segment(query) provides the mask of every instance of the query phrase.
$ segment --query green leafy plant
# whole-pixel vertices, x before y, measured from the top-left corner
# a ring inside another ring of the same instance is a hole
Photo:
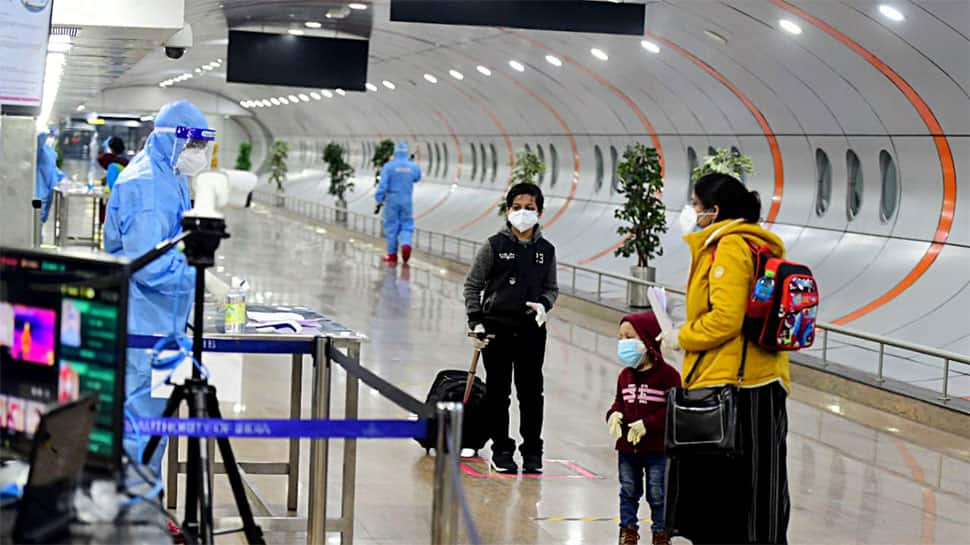
[[[252,143],[247,142],[240,143],[235,165],[235,169],[245,171],[249,171],[252,166],[251,161]]]
[[[647,267],[653,258],[663,255],[660,235],[667,231],[666,210],[663,202],[659,197],[663,188],[660,157],[654,148],[649,148],[642,144],[635,144],[627,147],[617,168],[618,192],[626,196],[626,200],[622,208],[614,212],[614,217],[624,223],[617,229],[617,233],[624,237],[624,243],[615,252],[616,256],[629,257],[636,254],[638,267]]]
[[[339,144],[331,142],[324,148],[323,159],[328,165],[328,171],[330,175],[330,180],[329,193],[337,198],[338,202],[343,203],[346,192],[352,190],[355,185],[349,180],[355,171],[344,159],[344,150]]]
[[[543,162],[539,160],[538,156],[530,151],[521,151],[516,154],[514,166],[512,173],[509,180],[509,187],[521,183],[526,183],[537,185],[540,178],[546,171],[546,166]],[[498,207],[498,212],[501,217],[507,215],[507,204],[503,198]]]
[[[281,193],[284,191],[283,182],[286,180],[288,171],[287,162],[289,148],[287,142],[282,140],[277,140],[273,142],[270,153],[270,174],[268,182],[276,184],[277,191]]]
[[[389,138],[381,141],[375,149],[371,162],[375,170],[375,185],[379,184],[381,170],[386,163],[393,157],[394,149],[394,144]]]
[[[749,174],[753,173],[753,162],[751,158],[734,149],[720,148],[715,150],[715,154],[706,156],[702,164],[695,168],[690,176],[692,182],[707,174],[716,173],[728,174],[740,180],[744,178]]]

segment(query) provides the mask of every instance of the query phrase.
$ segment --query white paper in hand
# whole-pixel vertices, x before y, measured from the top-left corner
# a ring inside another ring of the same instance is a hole
[[[672,331],[674,328],[673,322],[667,311],[667,301],[665,289],[661,287],[653,287],[647,288],[648,299],[662,332]]]

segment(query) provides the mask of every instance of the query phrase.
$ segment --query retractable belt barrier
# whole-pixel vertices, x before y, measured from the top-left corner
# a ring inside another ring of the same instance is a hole
[[[329,359],[400,407],[418,416],[418,420],[345,420],[291,419],[204,419],[182,418],[133,418],[134,424],[126,422],[126,433],[139,433],[152,436],[270,438],[364,438],[368,439],[389,438],[406,438],[425,439],[428,433],[428,422],[434,413],[433,409],[349,358],[328,342],[327,355]],[[139,338],[136,346],[140,348],[147,344],[147,340]],[[272,343],[263,342],[264,350],[273,351]]]

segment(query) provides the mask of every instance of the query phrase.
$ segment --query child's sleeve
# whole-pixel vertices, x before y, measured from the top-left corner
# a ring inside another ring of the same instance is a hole
[[[609,420],[610,415],[615,412],[622,412],[623,408],[622,396],[621,391],[621,379],[618,377],[614,401],[606,414],[606,419]]]
[[[464,295],[467,315],[470,327],[482,323],[484,316],[481,298],[489,277],[493,260],[493,254],[491,245],[487,240],[479,251],[465,281],[464,288]]]
[[[540,297],[540,301],[545,307],[547,312],[551,310],[556,303],[559,293],[557,277],[558,273],[558,267],[555,254],[555,251],[553,251],[549,268],[546,278],[544,278],[542,295]]]

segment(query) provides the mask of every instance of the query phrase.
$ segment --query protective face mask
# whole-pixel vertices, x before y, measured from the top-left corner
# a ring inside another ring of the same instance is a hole
[[[698,225],[699,218],[705,216],[713,215],[713,212],[703,212],[698,214],[692,205],[688,204],[684,208],[681,213],[678,220],[681,231],[684,235],[701,230],[704,228]]]
[[[508,219],[514,228],[520,232],[526,232],[538,223],[538,211],[522,209],[508,213]]]
[[[645,344],[640,339],[622,339],[617,342],[617,355],[620,362],[626,366],[632,368],[637,366],[641,361],[646,350]]]
[[[208,158],[204,149],[187,148],[180,153],[175,166],[179,174],[191,177],[197,175],[205,170],[209,163]]]

